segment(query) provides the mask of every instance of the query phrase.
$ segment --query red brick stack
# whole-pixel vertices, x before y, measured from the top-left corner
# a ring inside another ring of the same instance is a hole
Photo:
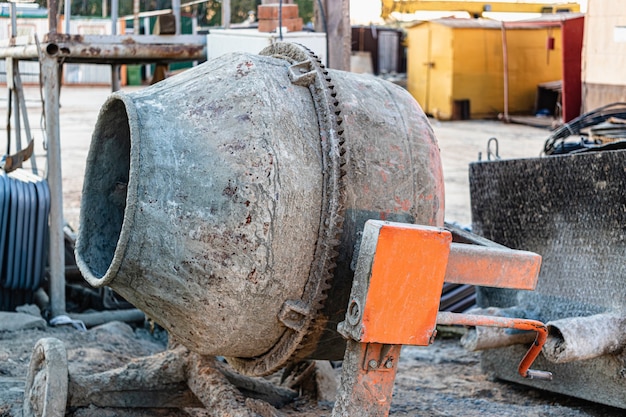
[[[258,22],[258,30],[261,32],[273,32],[278,28],[279,22],[279,4],[275,3],[276,4],[269,4],[259,5],[257,14]],[[303,21],[299,16],[298,4],[282,4],[282,27],[287,28],[288,32],[302,31]]]

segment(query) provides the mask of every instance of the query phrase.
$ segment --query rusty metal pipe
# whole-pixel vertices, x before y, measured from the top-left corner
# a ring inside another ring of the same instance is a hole
[[[23,60],[36,60],[39,56],[39,51],[36,45],[32,44],[33,45],[15,45],[17,46],[0,45],[0,59],[9,58],[7,57],[15,58]]]
[[[437,324],[444,325],[454,325],[477,326],[509,328],[519,330],[536,331],[536,338],[532,345],[518,366],[518,372],[523,378],[551,380],[553,375],[549,372],[529,369],[532,364],[539,354],[546,341],[548,332],[546,325],[538,321],[525,319],[467,314],[463,314],[447,312],[439,312],[437,318]]]
[[[532,333],[528,332],[519,332],[511,333],[505,328],[486,327],[478,326],[470,328],[467,332],[461,339],[461,344],[467,351],[479,351],[489,349],[500,348],[520,344],[532,343],[536,337]]]
[[[506,328],[477,326],[475,327],[470,327],[465,335],[461,339],[461,344],[466,350],[473,351],[479,351],[489,349],[500,348],[520,344],[531,344],[535,339],[535,335],[530,332],[511,332]],[[505,309],[494,307],[480,309],[473,309],[469,314],[502,317],[515,317],[520,315],[520,312],[510,309]]]
[[[173,36],[169,39],[162,36],[132,35],[105,36],[93,35],[73,36],[64,37],[58,36],[53,40],[58,46],[61,56],[67,60],[83,62],[100,62],[108,60],[154,61],[156,57],[161,61],[178,61],[201,60],[206,59],[206,50],[205,39],[198,35],[183,35]],[[149,39],[141,39],[140,36],[145,37]]]
[[[171,62],[196,60],[201,61],[206,59],[207,55],[205,37],[198,35],[161,36],[149,35],[72,35],[56,34],[46,36],[41,45],[42,50],[51,56],[58,56],[68,63],[108,63]],[[31,37],[21,37],[16,40],[14,45],[7,42],[0,42],[0,58],[12,57],[13,58],[35,60],[40,57],[40,49]]]
[[[543,350],[544,356],[550,361],[556,363],[564,363],[595,358],[607,354],[619,351],[626,346],[626,317],[615,313],[606,313],[583,317],[573,317],[547,322],[548,338]]]

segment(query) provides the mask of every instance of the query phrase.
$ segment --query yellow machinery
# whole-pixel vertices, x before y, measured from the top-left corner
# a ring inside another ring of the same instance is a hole
[[[562,3],[536,3],[499,1],[495,2],[481,1],[449,1],[427,0],[382,0],[382,6],[381,17],[386,20],[392,12],[407,13],[413,13],[419,11],[465,11],[475,17],[480,17],[485,12],[538,13],[580,12],[580,5],[574,2]]]

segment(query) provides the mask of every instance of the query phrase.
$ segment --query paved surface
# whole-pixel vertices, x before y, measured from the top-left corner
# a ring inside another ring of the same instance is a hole
[[[493,137],[498,139],[499,154],[504,159],[538,157],[549,134],[548,130],[521,125],[507,124],[497,121],[472,121],[442,122],[431,120],[432,125],[440,145],[446,191],[446,221],[454,221],[466,225],[471,223],[468,169],[469,164],[478,160],[481,153],[483,161],[487,159],[487,144],[489,139]]]

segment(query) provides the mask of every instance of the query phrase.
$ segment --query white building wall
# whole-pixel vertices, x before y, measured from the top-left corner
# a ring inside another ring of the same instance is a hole
[[[64,76],[63,80],[64,84],[111,84],[111,66],[98,64],[64,64]],[[94,19],[83,19],[79,20],[70,20],[70,33],[82,35],[108,35],[112,34],[110,20]]]
[[[35,18],[22,19],[18,17],[17,22],[17,36],[33,36],[37,34],[40,40],[47,31],[48,27],[47,19]],[[35,84],[39,83],[39,63],[36,61],[20,61],[19,66],[21,78],[24,84]],[[10,18],[0,18],[0,39],[9,39],[11,36],[11,22]],[[6,69],[5,60],[0,60],[0,83],[6,83]]]
[[[626,2],[611,0],[589,0],[585,20],[584,48],[583,46],[582,92],[583,112],[587,112],[612,103],[626,101],[626,26]]]
[[[617,85],[626,86],[626,2],[611,0],[589,0],[585,23],[585,30],[583,58],[583,80],[587,83]]]
[[[63,84],[96,84],[111,85],[111,67],[107,65],[87,64],[65,64],[63,72]],[[70,33],[83,35],[92,34],[104,35],[111,34],[111,25],[109,20],[101,19],[81,19],[77,18],[70,21]],[[48,23],[47,18],[17,18],[17,36],[37,36],[41,41],[48,30]],[[19,66],[23,84],[39,84],[39,63],[35,61],[20,61]],[[11,20],[3,17],[0,20],[0,39],[9,39],[11,34]],[[6,69],[4,60],[0,60],[0,83],[6,83]],[[59,30],[65,27],[61,24]]]

